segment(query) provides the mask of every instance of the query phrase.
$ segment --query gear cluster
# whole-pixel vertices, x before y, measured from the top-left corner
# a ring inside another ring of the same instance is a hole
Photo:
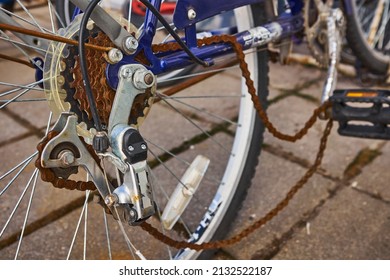
[[[78,115],[79,121],[86,124],[88,128],[93,127],[92,117],[83,82],[83,79],[80,67],[78,49],[76,46],[67,46],[68,52],[62,61],[65,67],[61,74],[64,78],[64,82],[62,86],[66,93],[65,101],[70,104],[70,110]],[[103,125],[107,125],[111,111],[115,96],[115,90],[108,85],[107,79],[105,73],[107,62],[107,54],[103,52],[99,52],[92,49],[86,49],[87,64],[89,76],[99,116]],[[153,93],[148,89],[144,94],[137,96],[130,113],[129,124],[135,125],[139,125],[149,109],[152,103]],[[105,34],[96,27],[91,30],[88,30],[89,34],[87,43],[107,47],[112,47],[114,46],[106,34]]]

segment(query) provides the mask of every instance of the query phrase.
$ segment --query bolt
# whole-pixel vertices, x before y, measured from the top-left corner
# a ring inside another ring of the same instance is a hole
[[[113,194],[109,194],[111,195],[107,195],[104,200],[107,206],[109,207],[113,206],[118,202],[118,198],[117,195]]]
[[[140,70],[135,71],[133,79],[134,84],[137,89],[143,90],[149,88],[154,84],[155,80],[155,78],[152,72],[147,70],[142,69],[138,69]]]
[[[59,155],[59,158],[62,163],[64,166],[68,166],[75,162],[75,157],[74,155],[71,151],[67,150],[63,150]]]
[[[124,78],[128,78],[130,76],[131,72],[132,71],[128,68],[124,68],[121,72],[121,76]]]
[[[195,19],[197,15],[195,10],[191,8],[191,9],[188,10],[188,14],[187,15],[189,20],[193,20]]]
[[[145,74],[144,79],[145,84],[149,85],[149,86],[153,84],[154,80],[154,78],[153,74],[152,74],[148,72],[148,73]]]
[[[129,212],[130,215],[133,219],[136,215],[136,214],[134,210],[132,208]]]
[[[127,51],[131,54],[135,52],[137,50],[139,43],[138,45],[138,41],[134,37],[130,36],[125,39],[125,41],[124,46]]]
[[[131,208],[128,213],[129,215],[129,223],[135,222],[137,220],[138,216],[138,215],[135,209],[133,208]]]
[[[123,55],[121,51],[115,48],[112,48],[108,53],[108,62],[112,64],[116,64],[117,63],[123,59]]]
[[[128,148],[129,151],[134,151],[134,147],[130,145]]]
[[[146,150],[147,148],[148,147],[144,144],[142,144],[141,147],[141,149]]]

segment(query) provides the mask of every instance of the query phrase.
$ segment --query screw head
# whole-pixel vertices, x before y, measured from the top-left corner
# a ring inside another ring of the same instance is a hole
[[[133,78],[134,85],[137,89],[144,90],[153,86],[154,82],[155,82],[155,78],[152,72],[147,70],[141,69],[137,69],[139,70],[135,71]]]
[[[141,147],[141,149],[146,150],[147,148],[148,147],[144,144],[142,144]]]
[[[124,78],[128,78],[130,76],[131,72],[132,71],[128,68],[126,68],[121,71],[121,76]]]
[[[191,8],[191,9],[188,10],[188,14],[187,15],[189,20],[193,20],[195,19],[197,15],[195,10]]]
[[[124,46],[126,50],[130,53],[134,53],[137,49],[139,44],[138,43],[137,39],[131,36],[130,36],[125,39],[125,41]]]
[[[117,63],[123,59],[123,55],[121,51],[115,48],[112,48],[108,53],[108,58],[109,62],[113,64]]]
[[[134,148],[131,144],[128,148],[129,151],[134,151]]]

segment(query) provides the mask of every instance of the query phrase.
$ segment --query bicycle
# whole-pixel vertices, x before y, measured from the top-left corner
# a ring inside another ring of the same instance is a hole
[[[36,77],[35,82],[18,85],[12,79],[20,80],[20,76],[3,77],[9,81],[1,83],[3,98],[1,108],[8,116],[4,121],[15,119],[33,131],[39,138],[38,151],[23,157],[31,141],[20,140],[21,148],[2,164],[2,174],[0,178],[5,184],[0,193],[3,211],[9,210],[9,214],[1,216],[0,247],[4,258],[16,257],[39,258],[35,248],[23,251],[23,239],[34,239],[32,246],[43,247],[42,239],[34,236],[52,221],[56,232],[68,226],[68,220],[77,221],[74,235],[66,241],[70,248],[62,249],[61,238],[45,251],[55,258],[86,257],[86,241],[79,247],[73,245],[82,241],[76,235],[84,218],[84,241],[88,234],[87,220],[92,220],[93,230],[100,224],[104,230],[92,234],[99,239],[99,246],[88,247],[88,255],[96,253],[95,259],[102,257],[100,245],[105,238],[106,256],[116,258],[120,257],[141,258],[147,257],[184,259],[200,257],[201,252],[184,248],[171,250],[146,234],[140,227],[149,223],[176,239],[186,239],[192,244],[222,239],[244,198],[254,172],[260,152],[264,127],[247,93],[247,85],[237,85],[237,78],[241,79],[234,51],[244,47],[249,71],[258,93],[260,106],[265,108],[268,91],[268,52],[266,46],[271,40],[288,46],[292,37],[302,38],[304,2],[297,0],[288,1],[285,12],[276,17],[273,1],[178,1],[174,18],[175,27],[185,30],[185,44],[157,12],[162,1],[143,2],[148,8],[143,29],[138,30],[124,19],[115,20],[97,5],[99,1],[70,0],[84,11],[57,34],[55,30],[56,16],[52,3],[48,1],[50,26],[42,26],[31,14],[31,21],[21,18],[2,9],[0,13],[0,29],[12,31],[10,35],[1,30],[3,40],[11,43],[15,50],[27,57],[27,61],[16,58],[8,52],[1,57],[18,65],[18,71],[27,72],[26,67],[31,66],[30,74]],[[331,63],[323,97],[324,105],[333,91],[343,22],[342,10],[332,8],[331,1],[310,1],[308,5],[314,5],[319,13],[315,15],[308,14],[310,40],[316,56],[322,64]],[[234,8],[238,32],[235,36],[197,38],[195,23]],[[201,64],[207,71],[162,92],[156,90],[156,75],[185,67],[194,63]],[[157,16],[175,40],[164,44],[151,46],[157,25]],[[207,79],[222,86],[221,90],[206,95],[197,93],[203,86],[192,92],[187,88]],[[33,121],[15,117],[14,109],[8,109],[15,104],[42,108],[37,116],[28,106],[18,112]],[[41,117],[48,100],[50,109],[48,121],[43,124]],[[38,200],[39,208],[31,208],[33,197],[43,195],[47,201]],[[0,142],[3,147],[18,140],[20,135]],[[29,215],[39,217],[46,212],[50,213],[27,225]],[[22,200],[31,187],[30,200],[22,205]],[[32,49],[40,55],[33,57],[22,48]],[[239,94],[227,94],[234,84]],[[124,247],[110,241],[124,239]],[[76,208],[82,208],[80,216],[71,212]],[[27,28],[15,27],[20,19]],[[324,31],[330,28],[329,36],[324,42]],[[85,191],[85,196],[78,196],[75,189]],[[285,56],[289,48],[282,48],[280,55]],[[46,189],[38,188],[38,173],[42,176],[39,183]],[[37,157],[36,168],[32,168],[30,163]],[[222,75],[224,79],[222,84],[214,75]],[[102,216],[87,210],[94,207]],[[38,28],[39,32],[25,32],[32,28]],[[25,213],[15,216],[20,209],[26,209]],[[83,166],[88,174],[82,173],[78,166]],[[25,175],[27,184],[19,185]],[[317,15],[326,14],[326,22]],[[175,128],[166,121],[175,120]],[[94,74],[86,79],[85,71]],[[31,132],[20,131],[29,138]],[[184,89],[185,95],[176,95]],[[95,23],[88,21],[90,14]],[[127,246],[130,252],[122,253]],[[233,76],[228,85],[229,74]],[[10,224],[17,219],[19,224]],[[124,224],[133,225],[125,229]],[[8,149],[2,148],[7,156]],[[93,94],[88,88],[90,82]]]

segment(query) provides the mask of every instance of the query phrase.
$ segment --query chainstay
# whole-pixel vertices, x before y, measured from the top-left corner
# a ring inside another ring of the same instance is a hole
[[[145,222],[140,225],[141,228],[146,231],[155,238],[167,245],[174,248],[179,249],[187,248],[198,251],[202,250],[223,248],[237,243],[270,221],[280,213],[286,207],[296,194],[306,183],[313,175],[321,164],[325,149],[326,149],[327,141],[333,125],[333,120],[329,119],[325,128],[324,133],[321,139],[319,149],[314,163],[307,171],[304,175],[289,191],[283,200],[279,202],[276,206],[265,215],[254,223],[240,232],[240,233],[228,239],[216,241],[206,242],[201,244],[197,244],[186,241],[177,241],[162,233],[150,224]]]

